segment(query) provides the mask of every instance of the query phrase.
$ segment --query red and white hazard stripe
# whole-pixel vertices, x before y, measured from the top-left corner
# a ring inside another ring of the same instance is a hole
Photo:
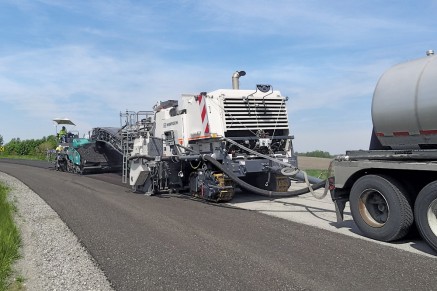
[[[208,134],[210,133],[208,117],[206,104],[204,95],[200,94],[198,97],[198,101],[200,110],[202,125],[203,132],[204,134]]]
[[[390,136],[399,137],[406,136],[425,135],[435,135],[437,134],[437,130],[421,130],[420,129],[419,134],[415,133],[411,133],[407,131],[396,131],[388,134],[380,132],[376,132],[376,136],[383,137]]]

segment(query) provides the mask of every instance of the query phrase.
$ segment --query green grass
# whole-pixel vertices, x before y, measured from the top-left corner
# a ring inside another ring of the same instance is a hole
[[[11,274],[12,270],[12,265],[19,256],[20,237],[19,232],[13,220],[13,214],[15,210],[14,206],[8,202],[7,197],[9,190],[8,188],[1,184],[0,185],[0,254],[0,291],[8,290],[8,278]]]
[[[25,279],[21,276],[19,276],[15,278],[13,282],[9,285],[7,290],[10,291],[25,291],[26,289],[25,283]]]
[[[328,177],[328,170],[312,169],[307,169],[309,170],[304,170],[307,174],[307,175],[315,177],[322,179],[327,179]]]

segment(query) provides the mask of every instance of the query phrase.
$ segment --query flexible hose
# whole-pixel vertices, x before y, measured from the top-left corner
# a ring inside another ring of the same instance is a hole
[[[187,151],[189,151],[196,154],[200,154],[198,152],[190,148],[183,146],[179,144],[176,144],[176,146],[186,150]]]
[[[272,161],[279,164],[286,166],[288,168],[284,168],[280,171],[287,176],[287,175],[284,171],[290,171],[295,173],[294,175],[298,174],[300,175],[295,177],[302,179],[307,184],[307,188],[303,188],[307,192],[301,193],[297,190],[288,192],[274,192],[277,193],[290,193],[286,196],[282,195],[277,195],[280,197],[291,197],[296,196],[310,192],[317,199],[323,199],[327,194],[329,185],[327,180],[320,180],[316,182],[314,177],[309,177],[305,171],[300,170],[292,165],[288,163],[279,160],[266,155],[264,155],[239,144],[231,139],[224,137],[222,139],[242,149],[246,150],[246,151],[255,155]],[[324,193],[320,195],[313,191],[320,188],[324,186],[325,188]],[[311,184],[311,182],[315,182],[314,187]],[[293,192],[300,193],[295,195],[294,196]],[[317,188],[315,187],[321,185],[321,186]],[[264,195],[263,193],[259,195]],[[243,187],[245,186],[239,185]]]
[[[188,161],[197,160],[201,160],[202,157],[199,155],[190,155],[184,156],[180,155],[176,155],[174,156],[158,156],[160,161],[170,161],[181,160]],[[156,160],[156,156],[151,156],[142,154],[140,155],[134,155],[129,157],[128,160],[132,160],[142,158],[142,159],[151,160]]]
[[[142,158],[142,159],[151,160],[155,160],[156,158],[155,156],[143,155],[134,155],[129,157],[128,156],[128,160],[132,160]],[[164,161],[168,161],[172,159],[171,158],[169,155],[168,157],[164,156],[160,156],[160,159]]]
[[[220,162],[208,155],[203,155],[204,160],[208,161],[222,171],[227,175],[241,187],[247,190],[255,193],[262,196],[281,198],[289,197],[293,197],[305,194],[311,192],[313,196],[319,199],[323,199],[327,194],[327,188],[326,186],[328,182],[327,180],[323,180],[315,184],[311,185],[305,172],[302,172],[304,176],[304,180],[309,187],[296,190],[284,192],[280,192],[265,190],[251,185],[237,177],[233,172],[224,167]],[[149,160],[155,160],[155,157],[150,156],[146,155],[135,155],[128,158],[130,160],[141,158]],[[325,191],[321,196],[317,194],[313,191],[321,188],[325,186]],[[165,161],[169,161],[172,157],[167,157],[161,156],[161,160]],[[201,157],[196,155],[194,156],[190,156],[189,160],[196,158],[197,159]],[[193,152],[195,151],[189,149]]]
[[[203,159],[209,162],[222,171],[227,175],[240,186],[245,189],[255,193],[262,196],[282,198],[287,197],[293,197],[308,193],[311,191],[309,187],[297,190],[286,192],[280,192],[272,191],[261,189],[251,185],[244,181],[238,178],[233,172],[222,166],[222,164],[213,158],[207,155],[203,155]],[[316,190],[326,186],[327,181],[325,180],[311,186],[312,190]]]

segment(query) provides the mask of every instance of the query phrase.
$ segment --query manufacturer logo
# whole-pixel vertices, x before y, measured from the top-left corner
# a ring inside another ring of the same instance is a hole
[[[171,122],[164,124],[164,128],[176,125],[178,124],[178,121],[174,121],[172,122]]]

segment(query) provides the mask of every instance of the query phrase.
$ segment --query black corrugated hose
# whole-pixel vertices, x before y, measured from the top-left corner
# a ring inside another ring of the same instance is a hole
[[[259,195],[270,197],[282,198],[289,197],[293,197],[308,193],[311,191],[308,187],[301,189],[292,191],[282,192],[270,191],[258,188],[253,186],[238,178],[233,172],[222,166],[222,164],[210,156],[204,154],[203,159],[209,162],[225,173],[227,175],[240,186],[245,189],[253,192]],[[311,188],[315,190],[325,187],[327,180],[324,180],[320,182],[312,185]]]

